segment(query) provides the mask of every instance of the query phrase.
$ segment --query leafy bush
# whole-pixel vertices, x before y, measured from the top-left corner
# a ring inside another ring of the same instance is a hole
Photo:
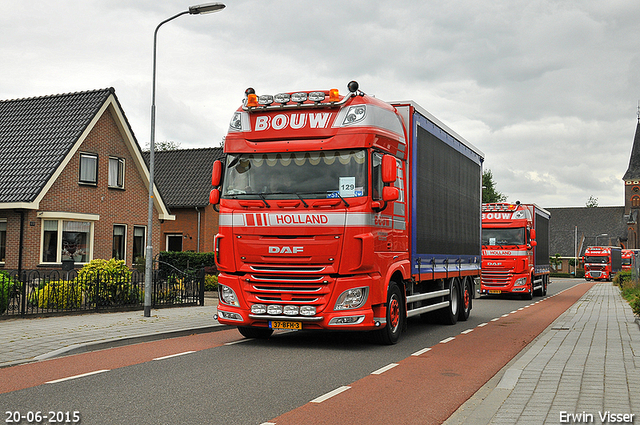
[[[622,297],[627,300],[635,315],[640,315],[640,282],[633,279],[630,271],[624,271],[618,273],[615,277],[613,283],[620,287]]]
[[[70,309],[80,307],[82,302],[82,292],[73,281],[48,281],[42,288],[37,291],[37,301],[40,308],[46,309],[50,308],[63,309]]]
[[[206,275],[205,276],[205,291],[217,291],[218,287],[218,275],[208,274]]]
[[[0,314],[3,314],[6,310],[15,292],[19,287],[19,283],[14,280],[6,271],[0,270]]]
[[[116,260],[112,258],[111,260],[97,259],[91,261],[78,271],[78,276],[76,280],[83,287],[88,303],[95,303],[99,306],[134,304],[139,302],[143,297],[142,292],[135,286],[131,284],[131,272],[127,267],[123,260]]]
[[[194,270],[204,268],[209,272],[215,272],[215,254],[211,252],[204,253],[188,252],[184,252],[162,251],[158,257],[158,266],[159,270],[171,273],[175,271],[174,267],[181,271]]]
[[[626,271],[621,271],[616,274],[613,280],[614,285],[618,286],[622,289],[623,289],[627,286],[632,285],[632,278],[631,271],[629,270],[624,270]]]

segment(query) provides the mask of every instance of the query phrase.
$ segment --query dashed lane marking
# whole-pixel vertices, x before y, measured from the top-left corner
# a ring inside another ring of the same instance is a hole
[[[329,399],[330,398],[335,396],[351,388],[350,386],[342,386],[328,393],[313,400],[311,400],[311,403],[320,403]]]
[[[106,372],[110,371],[106,369],[104,370],[99,370],[82,374],[72,376],[54,380],[45,382],[48,384],[58,383],[61,382],[75,379],[79,378],[93,375],[98,374],[105,372]]]
[[[392,363],[379,369],[371,373],[373,375],[379,375],[399,365],[396,363]]]

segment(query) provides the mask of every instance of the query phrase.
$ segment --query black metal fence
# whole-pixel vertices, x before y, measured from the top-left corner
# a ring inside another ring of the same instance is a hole
[[[77,271],[55,271],[45,272],[34,270],[18,272],[14,271],[3,271],[0,275],[0,319],[6,318],[65,313],[116,310],[123,309],[144,309],[145,291],[144,272],[133,271],[117,274],[100,272],[78,275]],[[153,278],[152,307],[204,305],[204,288],[205,276],[204,269],[182,272],[177,270],[170,272],[155,270]]]

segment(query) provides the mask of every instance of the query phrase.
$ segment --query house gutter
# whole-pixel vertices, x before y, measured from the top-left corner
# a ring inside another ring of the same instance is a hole
[[[201,211],[197,208],[199,207],[195,207],[195,208],[197,212],[197,250],[196,252],[200,253],[200,243],[201,223]]]

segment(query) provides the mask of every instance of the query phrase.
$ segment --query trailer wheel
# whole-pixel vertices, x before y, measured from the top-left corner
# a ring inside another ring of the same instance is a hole
[[[473,290],[471,284],[470,278],[464,278],[462,285],[461,308],[460,307],[459,312],[458,321],[464,321],[468,320],[472,306]]]
[[[442,309],[440,315],[441,321],[445,324],[452,325],[457,323],[458,318],[459,314],[460,302],[460,282],[458,278],[453,278],[449,280],[449,294],[448,298],[450,302],[448,307]]]
[[[269,338],[272,334],[273,330],[269,328],[253,327],[243,327],[239,326],[238,331],[246,338],[265,339]]]
[[[381,329],[376,331],[378,340],[381,344],[388,345],[396,344],[399,339],[402,330],[406,319],[404,302],[401,291],[397,283],[392,282],[389,288],[387,300],[386,317],[386,325]]]

